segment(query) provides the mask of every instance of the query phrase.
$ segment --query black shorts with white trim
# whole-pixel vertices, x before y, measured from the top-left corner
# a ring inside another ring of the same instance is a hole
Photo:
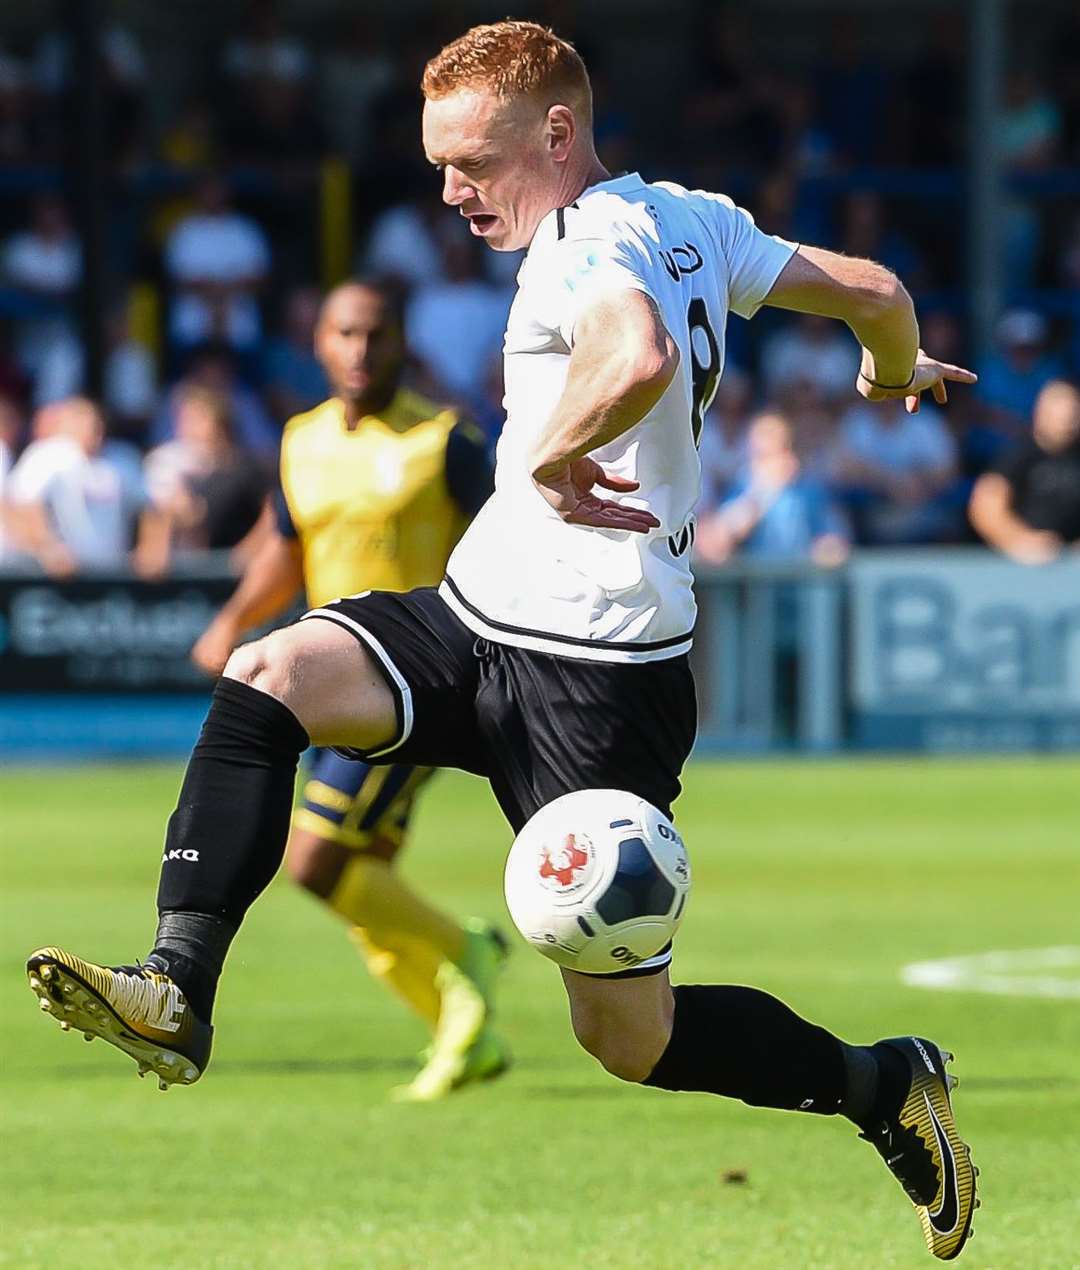
[[[542,806],[565,793],[587,788],[619,788],[638,794],[668,815],[681,787],[679,777],[696,735],[696,705],[693,681],[686,655],[645,663],[610,663],[538,652],[480,638],[467,628],[432,587],[405,593],[374,592],[338,600],[307,613],[302,620],[326,619],[351,632],[366,648],[393,693],[397,709],[397,736],[374,752],[343,751],[366,762],[460,768],[489,778],[501,808],[516,832]]]
[[[582,789],[611,788],[634,792],[668,815],[680,789],[680,773],[695,738],[697,701],[686,655],[642,663],[611,663],[534,651],[475,637],[433,587],[403,594],[375,592],[336,601],[307,613],[302,620],[326,619],[351,632],[366,647],[394,695],[397,706],[398,734],[377,752],[341,751],[372,764],[395,763],[462,769],[486,777],[515,833],[538,809],[559,796]],[[663,970],[671,954],[665,949],[629,974]]]

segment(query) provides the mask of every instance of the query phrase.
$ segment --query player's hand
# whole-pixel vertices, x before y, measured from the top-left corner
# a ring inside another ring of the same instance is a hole
[[[856,384],[857,390],[867,401],[874,402],[903,397],[907,413],[918,413],[922,393],[929,390],[938,404],[943,405],[947,400],[946,382],[969,384],[977,383],[977,376],[967,369],[930,358],[923,350],[918,349],[912,382],[901,388],[882,388],[870,383],[866,376],[874,380],[872,365],[864,349],[863,365]]]
[[[643,533],[660,527],[660,521],[648,511],[598,497],[592,490],[597,487],[618,493],[631,493],[639,488],[638,482],[606,473],[602,467],[592,459],[585,457],[564,466],[552,473],[534,477],[535,484],[546,501],[566,523]]]
[[[220,676],[238,640],[238,633],[231,624],[218,619],[211,624],[193,647],[190,656],[193,663],[208,675],[215,677]]]

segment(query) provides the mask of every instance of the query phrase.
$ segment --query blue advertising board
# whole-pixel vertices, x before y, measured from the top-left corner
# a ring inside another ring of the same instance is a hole
[[[1039,567],[1023,566],[983,552],[878,552],[855,557],[848,569],[850,628],[849,738],[854,745],[875,748],[910,748],[945,751],[1059,749],[1080,748],[1080,561],[1073,558]]]

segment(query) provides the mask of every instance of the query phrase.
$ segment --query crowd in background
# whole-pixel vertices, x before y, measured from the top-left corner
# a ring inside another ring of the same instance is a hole
[[[500,345],[519,257],[486,252],[440,202],[438,180],[419,155],[418,69],[444,33],[434,21],[410,41],[360,14],[335,27],[332,40],[284,24],[273,3],[257,0],[227,41],[192,49],[189,85],[166,118],[146,108],[154,89],[138,33],[115,23],[101,33],[112,182],[107,251],[110,288],[102,402],[85,400],[86,366],[74,311],[84,265],[70,205],[52,183],[0,189],[0,558],[30,554],[54,574],[131,559],[148,576],[163,572],[176,551],[229,548],[242,554],[257,537],[283,422],[328,395],[311,343],[319,303],[318,204],[322,160],[337,155],[352,172],[356,272],[395,278],[404,292],[410,380],[433,395],[458,402],[495,440],[502,422]],[[1022,536],[988,532],[987,472],[1008,484],[1041,435],[1033,425],[1036,399],[1048,383],[1080,375],[1080,220],[1075,201],[1026,195],[1009,198],[1003,232],[1005,275],[1018,300],[1002,313],[976,389],[908,416],[900,403],[868,406],[854,393],[859,349],[842,325],[765,309],[751,324],[731,319],[726,370],[702,437],[704,480],[696,551],[716,564],[737,553],[838,563],[852,546],[967,542],[978,531],[1008,551]],[[608,167],[731,192],[767,231],[881,260],[904,278],[919,306],[924,346],[937,358],[970,365],[965,296],[964,218],[955,195],[926,193],[926,175],[963,167],[963,17],[948,14],[923,29],[921,46],[900,62],[874,59],[855,16],[838,22],[825,66],[763,63],[736,5],[702,4],[689,75],[658,126],[636,115],[637,89],[605,46],[576,33],[595,77],[597,146]],[[1037,178],[1080,166],[1080,19],[1063,17],[1052,47],[1010,69],[1000,143],[1008,172]],[[73,53],[63,33],[50,29],[0,48],[0,166],[12,172],[65,164]],[[892,170],[910,168],[912,194],[868,174],[887,155]],[[1046,537],[1012,552],[1024,559],[1054,554]],[[1076,430],[1052,452],[1078,467]],[[561,6],[556,25],[574,36],[572,6]],[[147,314],[146,295],[161,296],[160,312]]]

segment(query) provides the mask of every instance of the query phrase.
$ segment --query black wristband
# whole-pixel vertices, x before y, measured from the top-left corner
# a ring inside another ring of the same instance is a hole
[[[914,367],[912,373],[907,382],[901,385],[893,385],[882,383],[871,378],[860,370],[859,377],[875,388],[891,391],[900,391],[909,388],[915,379],[915,371]]]

